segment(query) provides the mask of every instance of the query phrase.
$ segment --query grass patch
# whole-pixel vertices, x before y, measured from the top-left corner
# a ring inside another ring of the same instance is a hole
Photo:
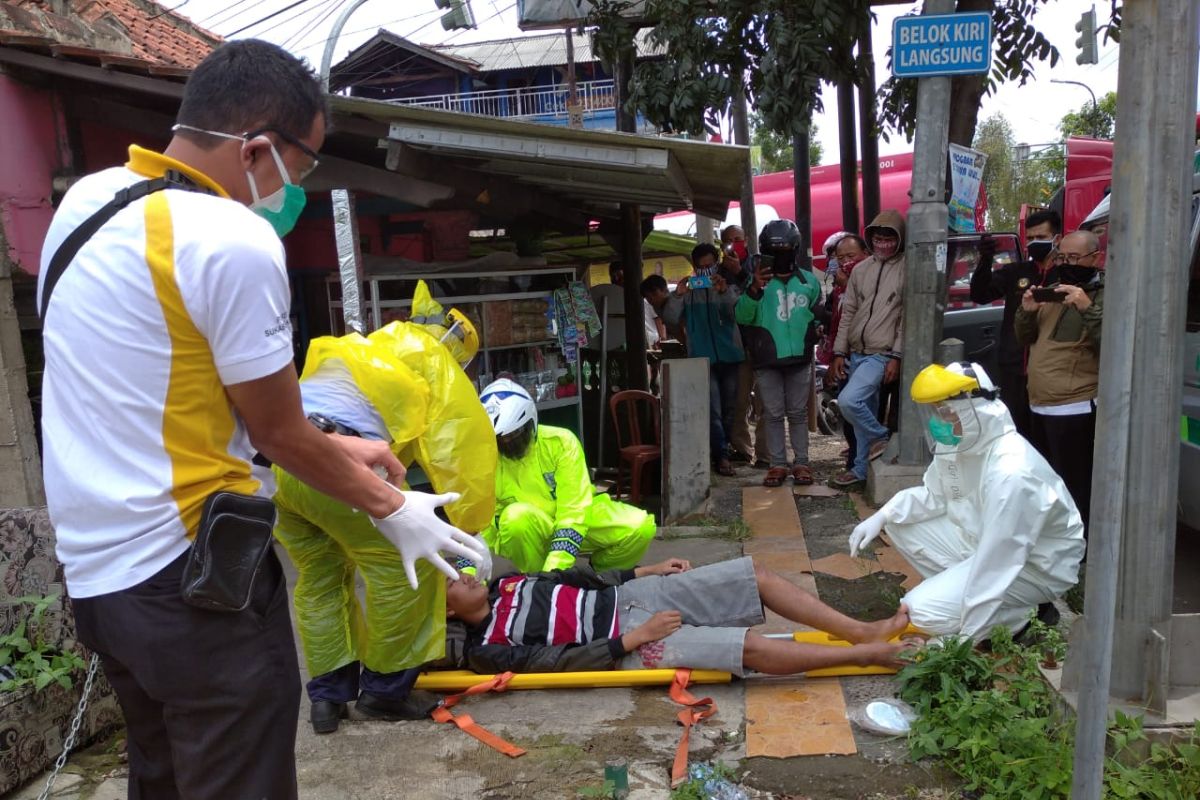
[[[998,627],[991,634],[992,653],[982,653],[968,640],[946,639],[940,645],[923,648],[897,676],[901,697],[915,707],[919,716],[908,738],[913,758],[934,758],[961,777],[966,795],[999,800],[1066,800],[1071,786],[1075,721],[1062,713],[1053,691],[1038,671],[1040,663],[1061,658],[1064,643],[1057,631],[1033,622],[1030,637],[1038,643],[1029,647],[1014,643],[1006,628]],[[1200,722],[1187,742],[1170,747],[1146,741],[1141,719],[1117,713],[1108,730],[1109,752],[1104,768],[1104,798],[1168,799],[1200,797]]]
[[[727,529],[727,538],[736,542],[744,542],[753,538],[753,531],[744,519],[738,518],[728,524]]]

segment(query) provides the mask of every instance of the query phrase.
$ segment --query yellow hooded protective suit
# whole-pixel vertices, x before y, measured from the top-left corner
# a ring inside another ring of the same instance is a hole
[[[356,660],[377,673],[392,673],[441,657],[445,640],[444,582],[427,562],[418,563],[419,590],[409,587],[398,553],[366,516],[309,487],[276,466],[278,521],[275,534],[299,570],[294,596],[298,626],[310,676],[324,675]],[[418,463],[436,492],[459,492],[462,499],[445,507],[450,521],[467,532],[479,532],[493,521],[497,454],[494,434],[472,384],[455,357],[439,339],[447,332],[432,323],[394,322],[367,336],[318,337],[311,343],[301,381],[309,380],[331,359],[345,367],[359,391],[384,421],[394,451],[404,464]],[[362,574],[366,587],[366,617],[355,595],[355,570]],[[474,354],[476,344],[458,348],[458,357],[467,362]],[[337,408],[308,409],[337,419]]]

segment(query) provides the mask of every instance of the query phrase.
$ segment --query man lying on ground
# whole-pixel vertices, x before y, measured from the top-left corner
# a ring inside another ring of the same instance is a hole
[[[450,583],[447,593],[447,611],[467,625],[466,663],[478,673],[577,671],[652,668],[720,669],[740,676],[749,671],[783,675],[839,665],[896,665],[897,654],[906,646],[888,641],[908,627],[908,614],[904,606],[890,619],[865,623],[846,616],[746,556],[694,569],[683,559],[670,559],[657,565],[598,573],[582,564],[565,571],[509,575],[494,581],[490,589],[469,575]],[[747,629],[764,621],[763,606],[788,619],[830,633],[853,643],[848,647],[808,644],[764,637]]]

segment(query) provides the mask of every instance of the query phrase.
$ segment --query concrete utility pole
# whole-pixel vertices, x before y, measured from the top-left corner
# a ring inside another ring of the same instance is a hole
[[[748,158],[744,167],[740,205],[741,223],[745,236],[746,245],[750,253],[759,253],[759,247],[753,184],[753,172]],[[736,144],[750,147],[750,138],[748,103],[744,87],[744,74],[739,72],[735,82],[733,102],[733,126]]]
[[[1072,800],[1098,800],[1101,796],[1109,698],[1131,699],[1161,713],[1165,707],[1171,662],[1194,671],[1195,661],[1171,653],[1174,549],[1179,443],[1176,426],[1181,402],[1183,338],[1190,255],[1188,237],[1195,133],[1198,10],[1194,0],[1127,0],[1123,13],[1107,277],[1108,297],[1121,299],[1106,306],[1101,351],[1092,521],[1089,533],[1087,589],[1072,792]],[[1150,250],[1157,254],[1152,266],[1144,257]]]
[[[903,301],[904,313],[904,346],[900,397],[899,442],[899,464],[919,466],[928,462],[929,456],[918,412],[907,391],[918,372],[934,360],[934,344],[941,340],[944,310],[948,208],[946,202],[946,180],[951,78],[947,76],[919,78],[911,194],[912,202],[907,219],[906,272]],[[955,0],[927,0],[922,15],[947,14],[955,11]]]

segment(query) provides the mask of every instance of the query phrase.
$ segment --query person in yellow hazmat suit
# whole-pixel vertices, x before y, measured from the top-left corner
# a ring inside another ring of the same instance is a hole
[[[353,699],[360,714],[379,719],[418,719],[426,717],[437,698],[412,690],[420,665],[442,656],[445,644],[445,580],[427,562],[420,562],[411,582],[394,548],[363,514],[312,489],[276,466],[277,537],[299,571],[294,594],[297,624],[310,677],[306,688],[312,704],[311,722],[317,734],[335,731]],[[311,421],[330,432],[389,441],[403,464],[417,463],[429,478],[452,525],[475,534],[489,525],[493,516],[497,453],[491,425],[463,368],[478,350],[478,335],[469,320],[455,309],[445,314],[421,282],[416,290],[411,321],[392,323],[364,337],[358,334],[312,340],[300,382],[303,406]],[[365,610],[356,595],[356,572],[367,587]]]
[[[595,494],[579,439],[569,430],[538,424],[536,404],[526,390],[512,380],[501,378],[486,386],[479,397],[491,422],[500,456],[495,475],[496,519],[482,534],[491,551],[513,562],[521,573],[571,568],[580,554],[587,554],[596,570],[634,568],[642,558],[656,531],[654,518],[639,508],[612,500],[607,494]]]

